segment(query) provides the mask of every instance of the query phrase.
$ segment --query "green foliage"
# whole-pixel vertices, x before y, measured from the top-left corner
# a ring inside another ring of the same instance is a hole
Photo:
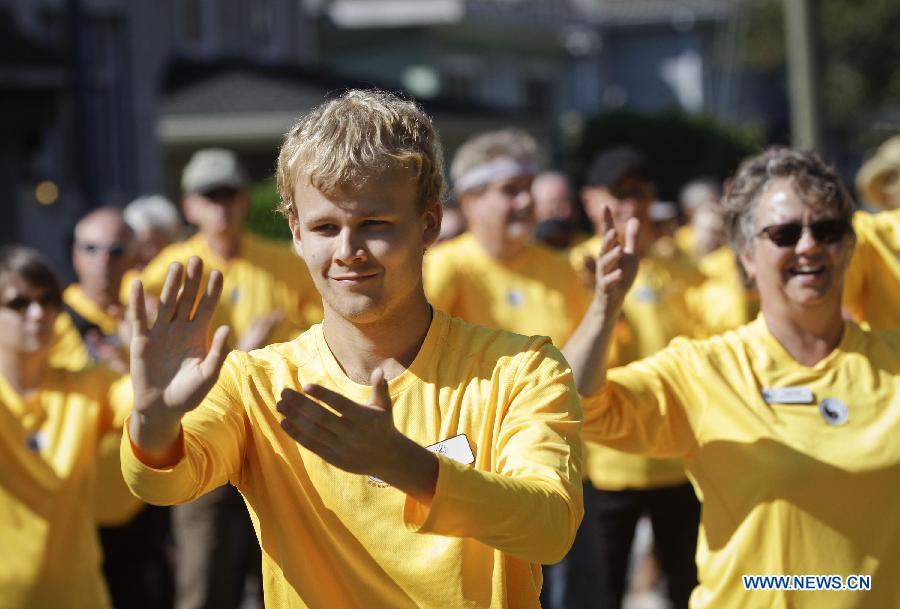
[[[274,179],[268,179],[255,184],[251,188],[251,204],[245,222],[245,227],[255,234],[274,240],[285,241],[290,240],[291,236],[286,219],[276,210],[280,202],[280,197],[277,192]]]
[[[900,13],[900,2],[893,0],[812,0],[819,48],[820,85],[826,133],[842,147],[864,148],[876,144],[893,133],[872,129],[877,116],[900,107]],[[783,3],[794,0],[750,0],[745,3],[745,25],[742,38],[742,59],[745,67],[757,71],[773,71],[782,69],[786,63]],[[900,130],[900,125],[895,125],[893,131]]]
[[[644,114],[630,110],[618,110],[593,117],[586,122],[581,141],[574,155],[574,175],[581,179],[596,153],[615,145],[630,145],[642,151],[652,161],[660,197],[667,200],[676,200],[681,186],[691,179],[706,176],[723,179],[732,174],[742,158],[761,149],[762,137],[757,129],[727,125],[707,116],[688,114],[680,110],[669,110],[652,114]]]

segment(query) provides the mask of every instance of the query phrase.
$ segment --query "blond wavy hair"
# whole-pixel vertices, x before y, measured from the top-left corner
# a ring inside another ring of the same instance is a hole
[[[354,189],[387,171],[400,168],[410,170],[418,188],[418,209],[443,200],[445,188],[443,153],[438,135],[431,120],[416,103],[387,92],[375,90],[350,90],[303,115],[285,135],[279,154],[276,172],[277,187],[281,200],[278,210],[291,222],[298,220],[294,197],[295,188],[303,180],[327,196],[350,189]]]

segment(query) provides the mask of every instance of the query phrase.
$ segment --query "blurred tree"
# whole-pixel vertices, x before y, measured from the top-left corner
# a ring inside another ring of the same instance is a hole
[[[686,113],[680,110],[668,110],[653,114],[644,114],[630,110],[618,110],[590,118],[586,121],[580,142],[575,151],[571,169],[573,175],[581,179],[596,153],[613,146],[630,145],[642,151],[651,162],[661,199],[675,201],[682,184],[701,175],[723,179],[731,175],[743,157],[760,149],[763,139],[759,128],[727,125],[707,116]]]
[[[878,143],[891,134],[891,127],[879,124],[879,117],[900,110],[900,36],[900,2],[893,0],[817,0],[816,7],[824,117],[826,135],[832,147],[850,147],[859,152]],[[784,20],[782,8],[784,0],[752,0],[747,3],[746,27],[744,31],[743,62],[746,68],[759,71],[782,71],[785,61]],[[894,124],[893,132],[900,130],[900,125]]]
[[[280,200],[276,187],[274,179],[266,179],[251,186],[251,202],[245,222],[245,227],[255,234],[270,239],[282,241],[287,241],[291,239],[291,234],[286,220],[277,210]]]

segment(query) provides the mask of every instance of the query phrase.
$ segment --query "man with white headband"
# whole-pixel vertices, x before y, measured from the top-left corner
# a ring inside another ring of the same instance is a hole
[[[435,306],[467,321],[529,335],[548,335],[556,345],[562,345],[579,322],[587,306],[589,295],[563,257],[534,241],[532,237],[535,221],[531,185],[538,168],[536,143],[532,137],[521,131],[505,130],[481,134],[464,143],[455,155],[450,172],[460,205],[468,225],[468,232],[434,248],[425,258],[425,288],[430,300]]]

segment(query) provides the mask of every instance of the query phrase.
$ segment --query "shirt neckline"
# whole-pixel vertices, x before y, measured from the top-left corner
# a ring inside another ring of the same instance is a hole
[[[425,376],[431,366],[439,345],[443,343],[450,323],[450,317],[445,313],[433,307],[432,319],[424,340],[412,363],[402,373],[388,381],[388,392],[393,397],[398,395]],[[334,356],[324,336],[324,324],[320,323],[313,327],[317,352],[327,377],[343,395],[355,401],[365,401],[371,397],[371,386],[358,383],[348,377]]]

